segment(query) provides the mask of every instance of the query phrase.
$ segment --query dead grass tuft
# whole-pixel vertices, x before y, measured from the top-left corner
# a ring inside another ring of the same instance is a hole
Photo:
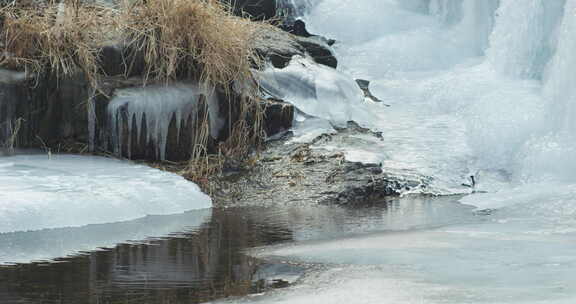
[[[69,0],[59,4],[51,2],[47,4],[21,5],[14,3],[0,9],[0,15],[3,22],[1,30],[2,53],[0,57],[0,65],[13,69],[21,70],[37,75],[48,71],[57,77],[70,76],[82,71],[91,83],[95,85],[98,74],[98,53],[99,47],[113,36],[118,27],[115,10],[104,6],[88,4],[80,4],[78,0]]]
[[[231,9],[217,0],[137,0],[124,2],[121,19],[123,23],[123,31],[130,46],[138,52],[143,54],[146,65],[146,79],[168,81],[180,78],[184,75],[210,85],[218,85],[224,88],[230,87],[234,81],[251,79],[250,68],[260,61],[256,54],[253,41],[256,32],[260,26],[267,26],[231,15]]]

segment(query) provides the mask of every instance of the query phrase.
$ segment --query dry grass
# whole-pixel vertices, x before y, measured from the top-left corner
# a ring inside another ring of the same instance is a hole
[[[114,8],[79,0],[65,0],[62,5],[53,0],[43,4],[20,4],[16,2],[0,9],[2,21],[0,46],[2,50],[0,66],[37,73],[49,70],[58,76],[69,76],[79,71],[83,72],[91,79],[96,78],[99,72],[98,51],[104,45],[113,41],[122,42],[137,54],[143,56],[146,80],[166,82],[184,78],[195,79],[207,85],[229,88],[233,82],[242,83],[251,79],[250,68],[261,63],[254,49],[254,40],[259,29],[268,25],[233,16],[230,8],[216,0],[123,0],[120,7]]]
[[[251,79],[250,67],[260,61],[253,48],[255,33],[261,25],[232,15],[230,9],[217,0],[137,0],[124,2],[121,19],[128,44],[139,53],[143,54],[146,65],[146,79],[169,81],[185,76],[198,79],[203,83],[227,88],[235,81]]]
[[[0,11],[3,21],[1,32],[2,52],[0,59],[0,65],[38,75],[44,72],[49,72],[53,75],[58,77],[74,75],[79,72],[83,72],[90,82],[95,85],[97,81],[99,66],[97,55],[100,46],[112,37],[118,28],[116,11],[103,6],[87,4],[81,4],[76,0],[69,0],[62,4],[50,3],[44,4],[24,5],[14,4],[4,7]]]
[[[18,140],[18,135],[22,126],[25,121],[22,117],[14,120],[10,120],[3,123],[7,129],[9,134],[8,138],[4,142],[0,142],[0,146],[5,152],[9,154],[13,154]]]
[[[209,136],[208,127],[208,117],[197,118],[202,121],[195,131],[191,159],[184,175],[200,183],[206,182],[206,177],[219,174],[224,166],[239,166],[247,157],[250,151],[261,140],[262,124],[262,109],[256,104],[256,88],[250,69],[262,63],[256,52],[254,42],[260,29],[269,25],[233,16],[230,8],[215,0],[159,0],[151,1],[137,0],[124,2],[122,13],[123,32],[129,48],[142,55],[145,63],[145,80],[156,82],[169,82],[176,79],[196,79],[206,87],[217,87],[223,90],[228,98],[227,103],[237,103],[230,106],[238,111],[235,115],[229,115],[229,139],[220,145],[216,155],[209,155],[206,149]],[[234,97],[232,93],[234,85],[241,87],[240,98]]]

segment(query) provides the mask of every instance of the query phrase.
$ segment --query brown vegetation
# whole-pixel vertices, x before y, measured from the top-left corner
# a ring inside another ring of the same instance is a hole
[[[96,5],[84,4],[80,5],[74,1],[69,1],[67,5],[59,5],[54,3],[25,5],[13,4],[3,7],[0,11],[3,23],[1,28],[2,40],[2,53],[0,59],[0,65],[8,68],[22,70],[35,75],[48,71],[56,77],[71,76],[82,71],[92,84],[96,84],[98,74],[98,67],[97,52],[102,43],[109,40],[115,33],[118,25],[115,11],[107,7]]]
[[[221,144],[217,156],[207,156],[208,127],[207,117],[202,118],[204,127],[200,128],[192,135],[196,141],[191,148],[192,156],[186,174],[196,180],[217,172],[232,159],[245,159],[253,146],[260,141],[262,130],[262,110],[256,99],[257,87],[251,75],[251,68],[258,66],[261,61],[254,49],[254,40],[259,29],[268,25],[233,16],[230,9],[217,0],[125,0],[115,7],[87,3],[79,0],[64,0],[61,5],[55,1],[10,4],[0,9],[0,66],[11,69],[22,70],[32,75],[48,74],[55,77],[66,77],[83,74],[96,91],[103,71],[99,56],[102,46],[118,44],[143,59],[143,83],[167,83],[177,80],[193,80],[214,91],[218,88],[224,95],[230,111],[228,128],[229,140]]]
[[[253,39],[260,24],[231,15],[230,9],[217,0],[157,0],[153,1],[137,0],[125,4],[121,11],[122,29],[130,46],[144,54],[146,66],[146,76],[161,80],[171,80],[180,77],[179,73],[187,73],[204,83],[229,87],[233,81],[250,79],[250,67],[259,61],[253,49]]]

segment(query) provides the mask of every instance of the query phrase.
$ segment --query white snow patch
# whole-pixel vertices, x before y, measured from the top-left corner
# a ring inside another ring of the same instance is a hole
[[[198,186],[177,175],[129,162],[97,157],[62,155],[25,155],[0,158],[0,233],[78,226],[131,220],[148,215],[158,215],[173,214],[195,209],[211,208],[211,199],[201,191]]]

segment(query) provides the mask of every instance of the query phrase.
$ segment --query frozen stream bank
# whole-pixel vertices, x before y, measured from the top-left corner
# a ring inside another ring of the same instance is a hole
[[[211,208],[211,199],[194,184],[177,175],[128,162],[98,157],[88,157],[64,155],[43,155],[25,155],[9,157],[0,157],[0,233],[109,223],[131,220],[150,215],[162,215],[180,213],[189,210]]]

